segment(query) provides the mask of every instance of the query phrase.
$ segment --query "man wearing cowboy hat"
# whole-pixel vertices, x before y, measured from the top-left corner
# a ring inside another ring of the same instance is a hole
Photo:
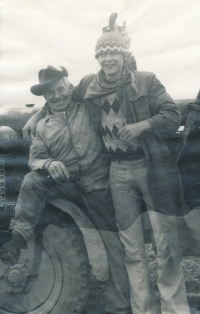
[[[109,170],[107,157],[102,152],[102,144],[95,121],[95,112],[91,115],[92,108],[86,104],[72,101],[72,95],[73,87],[68,78],[68,72],[63,66],[60,71],[48,65],[48,67],[39,71],[39,83],[31,87],[31,92],[35,95],[44,97],[48,105],[48,110],[45,117],[37,125],[36,135],[32,140],[30,151],[29,167],[32,171],[24,178],[15,210],[16,214],[11,222],[12,235],[11,240],[0,248],[0,257],[8,265],[16,264],[20,256],[20,251],[26,244],[44,208],[44,199],[60,196],[69,200],[77,205],[85,212],[101,235],[107,252],[109,268],[109,277],[106,288],[106,312],[124,314],[130,311],[130,302],[127,294],[128,280],[124,262],[124,248],[118,236],[111,196],[109,188],[108,171]]]

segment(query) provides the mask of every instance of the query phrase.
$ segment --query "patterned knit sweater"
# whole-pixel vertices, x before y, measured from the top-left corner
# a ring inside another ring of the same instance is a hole
[[[101,130],[102,136],[104,143],[107,152],[114,156],[114,155],[125,156],[132,155],[134,152],[132,148],[125,142],[120,139],[118,135],[118,131],[125,125],[127,124],[127,119],[120,107],[116,92],[101,97],[101,107],[102,111],[101,126]]]

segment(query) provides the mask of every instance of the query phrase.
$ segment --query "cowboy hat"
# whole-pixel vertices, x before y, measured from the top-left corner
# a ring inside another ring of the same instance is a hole
[[[45,90],[52,84],[66,76],[68,77],[68,71],[63,67],[62,66],[60,67],[62,71],[58,70],[55,68],[49,65],[46,69],[41,69],[38,74],[39,80],[40,83],[32,86],[31,89],[30,89],[33,94],[39,96],[43,95],[44,91]]]

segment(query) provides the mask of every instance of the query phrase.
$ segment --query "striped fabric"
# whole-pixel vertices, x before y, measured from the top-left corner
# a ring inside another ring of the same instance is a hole
[[[96,47],[96,53],[95,57],[97,57],[101,54],[108,53],[123,53],[121,54],[127,53],[127,49],[125,44],[121,43],[114,42],[112,43],[106,42]]]
[[[104,33],[98,40],[96,44],[95,51],[95,58],[96,58],[101,54],[103,54],[107,52],[112,53],[119,53],[126,54],[128,53],[128,49],[121,34],[114,32],[107,32],[109,33]]]

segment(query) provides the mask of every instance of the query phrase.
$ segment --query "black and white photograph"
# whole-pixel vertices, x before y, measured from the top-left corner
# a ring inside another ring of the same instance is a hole
[[[200,17],[200,0],[114,0],[109,2],[105,0],[0,0],[0,69],[1,73],[0,102],[0,314],[200,314]]]

